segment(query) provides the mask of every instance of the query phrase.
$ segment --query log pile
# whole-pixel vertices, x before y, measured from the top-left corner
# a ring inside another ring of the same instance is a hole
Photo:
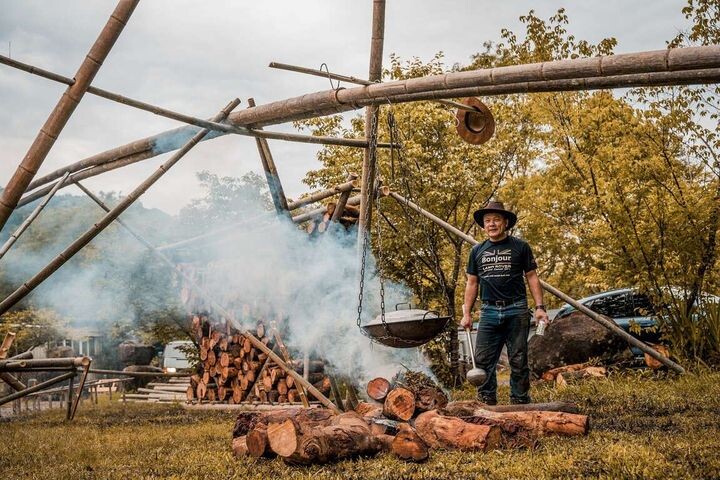
[[[195,315],[192,320],[191,328],[196,337],[199,348],[199,364],[196,373],[192,375],[186,392],[187,402],[215,402],[237,404],[247,402],[281,404],[304,403],[302,398],[305,393],[292,377],[287,375],[286,371],[268,359],[268,355],[256,349],[249,340],[228,322],[212,322],[207,316]],[[297,373],[304,375],[304,360],[290,360],[290,354],[281,339],[280,333],[271,325],[259,320],[252,333],[266,345],[280,351],[287,362]],[[325,365],[322,360],[311,358],[308,364],[308,373],[306,377],[323,395],[328,395],[331,389],[330,378],[324,373]],[[315,399],[311,395],[308,400]]]
[[[323,215],[319,215],[309,221],[306,227],[306,232],[311,235],[316,235],[325,233],[330,228],[338,203],[334,202],[329,202],[326,207],[326,211]],[[359,207],[352,205],[345,204],[344,208],[342,213],[336,216],[338,223],[348,230],[357,223],[359,218]]]
[[[432,450],[453,449],[468,451],[485,451],[501,448],[533,447],[540,437],[551,435],[585,435],[589,429],[589,418],[578,413],[577,405],[563,402],[504,406],[489,406],[476,401],[454,402],[437,402],[429,410],[419,397],[417,385],[398,385],[381,377],[368,381],[367,390],[370,401],[360,402],[355,410],[336,415],[325,409],[291,409],[271,413],[245,412],[238,416],[233,432],[233,453],[239,457],[246,456],[271,458],[279,457],[289,464],[320,464],[358,456],[371,456],[381,452],[387,452],[405,461],[420,462],[427,460]],[[440,389],[433,398],[445,397]]]

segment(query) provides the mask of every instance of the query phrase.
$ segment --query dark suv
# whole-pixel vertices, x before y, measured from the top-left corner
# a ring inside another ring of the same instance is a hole
[[[627,332],[645,342],[659,343],[661,334],[658,330],[655,316],[657,311],[647,296],[633,288],[625,288],[600,293],[580,299],[578,302],[598,313],[611,318],[622,328]],[[569,305],[564,305],[557,314],[555,319],[566,317],[577,310]],[[638,325],[634,329],[630,326],[634,324]],[[639,333],[637,327],[641,327]]]

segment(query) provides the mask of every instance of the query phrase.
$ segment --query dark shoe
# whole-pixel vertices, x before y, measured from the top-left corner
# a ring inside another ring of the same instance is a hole
[[[481,402],[487,405],[497,405],[497,398],[492,396],[480,395],[479,398]]]
[[[532,399],[529,395],[528,396],[521,398],[511,398],[510,400],[510,404],[518,405],[519,404],[527,404],[532,403]]]

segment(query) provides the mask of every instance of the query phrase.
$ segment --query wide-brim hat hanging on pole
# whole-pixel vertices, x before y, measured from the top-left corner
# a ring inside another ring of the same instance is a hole
[[[495,129],[495,121],[491,112],[487,106],[478,99],[474,97],[469,97],[461,102],[477,111],[471,111],[463,109],[458,109],[456,114],[457,124],[456,128],[459,135],[463,140],[471,144],[478,145],[485,143],[493,136]]]
[[[485,207],[474,212],[474,220],[481,227],[483,227],[483,218],[486,213],[498,213],[504,216],[508,221],[508,225],[506,230],[510,230],[517,222],[517,215],[513,212],[505,209],[503,202],[495,201],[492,200],[487,203]]]

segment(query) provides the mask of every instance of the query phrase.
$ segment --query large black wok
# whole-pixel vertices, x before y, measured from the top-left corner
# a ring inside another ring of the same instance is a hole
[[[381,344],[396,348],[408,348],[417,347],[426,343],[434,338],[444,330],[450,318],[449,316],[440,316],[439,312],[416,309],[398,309],[399,303],[394,312],[385,313],[384,322],[381,314],[372,321],[361,326],[366,335]]]

